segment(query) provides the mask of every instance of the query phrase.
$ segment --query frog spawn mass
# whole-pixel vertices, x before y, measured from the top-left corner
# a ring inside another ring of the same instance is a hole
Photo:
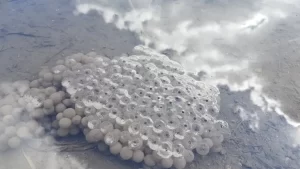
[[[116,59],[111,59],[97,55],[94,51],[85,55],[81,53],[69,56],[62,60],[58,60],[56,65],[51,68],[46,67],[42,69],[37,79],[30,82],[24,81],[15,82],[14,85],[7,85],[2,91],[0,110],[0,131],[5,131],[0,137],[0,146],[4,150],[17,147],[23,141],[37,137],[45,138],[44,132],[49,132],[55,136],[64,137],[70,135],[75,135],[82,131],[88,142],[96,142],[100,151],[109,149],[112,154],[118,155],[125,160],[131,159],[136,162],[143,162],[149,166],[160,166],[164,168],[173,167],[179,169],[185,167],[186,163],[194,160],[194,151],[203,156],[211,152],[220,152],[222,148],[223,135],[229,134],[228,124],[224,121],[215,119],[219,113],[218,98],[219,92],[217,88],[198,81],[196,77],[184,71],[181,65],[165,56],[154,52],[142,46],[136,46],[135,51],[136,55],[128,57],[123,56]],[[22,116],[16,116],[21,124],[11,123],[10,116],[16,114],[15,107],[22,112]],[[14,92],[6,93],[7,87],[12,86]],[[24,134],[27,138],[22,138]],[[11,97],[15,99],[6,99]],[[22,137],[17,135],[21,133]]]
[[[215,119],[219,113],[218,98],[219,92],[217,88],[206,84],[188,75],[178,63],[171,60],[166,56],[150,51],[140,46],[135,48],[137,54],[129,57],[123,56],[117,59],[110,59],[99,56],[93,52],[86,55],[81,54],[77,54],[67,57],[64,65],[58,65],[53,68],[54,72],[63,74],[62,85],[70,96],[75,105],[75,109],[79,110],[86,116],[81,120],[84,127],[84,132],[88,141],[93,142],[104,141],[116,155],[118,152],[123,159],[132,159],[136,161],[133,157],[135,151],[141,151],[145,154],[144,163],[150,166],[158,163],[166,168],[173,166],[176,168],[184,168],[183,163],[194,158],[189,152],[195,151],[201,155],[206,155],[211,151],[216,152],[220,152],[222,148],[221,144],[224,138],[223,135],[229,134],[228,124],[224,121]]]

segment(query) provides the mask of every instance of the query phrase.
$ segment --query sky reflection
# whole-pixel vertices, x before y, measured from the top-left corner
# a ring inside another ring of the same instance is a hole
[[[251,98],[254,104],[261,107],[263,111],[274,111],[281,115],[285,116],[288,122],[294,126],[300,125],[283,113],[282,106],[279,99],[275,99],[264,92],[264,76],[261,72],[261,68],[252,67],[261,61],[255,50],[249,50],[251,45],[257,43],[254,38],[264,36],[266,29],[272,29],[279,21],[288,17],[292,12],[289,6],[300,5],[295,1],[282,1],[278,0],[274,1],[267,0],[261,1],[251,1],[251,3],[230,1],[173,1],[153,1],[147,0],[141,1],[133,0],[110,3],[106,0],[78,0],[75,13],[78,14],[86,14],[91,11],[97,11],[104,19],[108,23],[114,23],[118,29],[124,29],[132,31],[136,33],[141,41],[146,45],[154,48],[159,51],[170,50],[175,51],[175,55],[174,59],[180,62],[188,71],[195,72],[205,71],[207,75],[206,81],[216,85],[228,85],[232,91],[242,91],[247,89],[251,89]]]

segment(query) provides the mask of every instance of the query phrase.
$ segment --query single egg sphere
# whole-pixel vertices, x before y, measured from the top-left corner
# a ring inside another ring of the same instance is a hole
[[[52,95],[53,93],[57,92],[56,88],[51,86],[52,87],[47,87],[45,90],[45,94],[48,96]]]
[[[31,121],[26,122],[26,126],[28,127],[30,131],[35,131],[39,126],[38,122],[34,120],[29,120]]]
[[[100,152],[104,152],[108,150],[109,148],[110,147],[103,142],[99,142],[97,146],[97,147]]]
[[[63,78],[61,74],[54,74],[53,77],[53,81],[56,82],[61,82]]]
[[[74,109],[72,108],[67,108],[69,109],[65,109],[63,112],[63,116],[67,118],[71,118],[70,119],[76,116],[76,113]]]
[[[143,161],[144,159],[144,152],[140,150],[135,150],[133,153],[132,161],[133,160],[135,162],[139,163]]]
[[[43,117],[44,117],[44,113],[43,109],[39,108],[36,109],[31,111],[30,116],[34,119],[39,119]]]
[[[77,125],[79,125],[81,122],[81,118],[82,120],[81,116],[77,115],[73,117],[72,120],[72,124]]]
[[[68,107],[72,106],[73,105],[73,101],[70,99],[65,99],[62,101],[65,106]],[[77,114],[76,108],[75,111]]]
[[[63,113],[59,113],[56,115],[56,119],[59,120],[63,118],[63,116],[64,118]]]
[[[66,106],[64,104],[60,103],[55,106],[55,111],[58,112],[63,112],[66,108]]]
[[[204,138],[203,137],[202,142],[206,143],[209,147],[210,149],[213,145],[213,143],[211,139],[209,138]]]
[[[6,124],[8,126],[14,125],[16,123],[16,119],[11,115],[5,115],[2,120],[3,120],[4,124]]]
[[[81,120],[81,124],[85,127],[87,126],[88,122],[88,118],[87,117],[83,117]]]
[[[41,83],[44,88],[51,87],[52,86],[52,82],[48,82],[45,81],[41,82]]]
[[[47,74],[46,72],[43,76],[44,81],[48,82],[52,82],[53,78],[53,74],[49,72]]]
[[[13,137],[9,139],[8,142],[8,146],[13,149],[17,149],[16,148],[20,147],[21,141],[18,137]]]
[[[89,142],[98,142],[102,140],[103,140],[104,136],[104,135],[101,131],[100,129],[93,129],[89,131],[86,135],[86,140]]]
[[[128,147],[123,147],[120,152],[120,156],[123,160],[127,160],[131,159],[133,155],[133,151]]]
[[[194,155],[193,151],[189,150],[184,150],[184,151],[183,155],[187,163],[188,162],[192,162],[194,159]]]
[[[27,126],[23,126],[19,128],[18,128],[17,132],[17,136],[22,139],[25,140],[32,138],[32,134],[30,130]]]
[[[161,161],[161,166],[164,168],[171,168],[173,164],[173,159],[171,158],[163,158]]]
[[[61,93],[57,92],[56,92],[52,94],[51,94],[49,98],[52,100],[55,105],[61,102],[62,101],[62,97]]]
[[[12,110],[13,110],[13,106],[8,104],[4,105],[0,108],[0,113],[2,113],[2,115],[7,115],[11,114]]]
[[[196,147],[196,151],[198,154],[203,156],[208,154],[209,153],[209,149],[210,149],[208,144],[203,142],[202,142]]]
[[[154,160],[152,155],[146,155],[144,158],[144,163],[148,166],[152,167],[155,166],[156,162],[155,164],[155,160]]]
[[[68,135],[69,133],[69,129],[67,128],[59,128],[57,131],[57,135],[61,137],[64,137]]]
[[[37,128],[34,132],[35,136],[39,138],[45,136],[46,133],[44,128],[40,126],[40,127]]]
[[[59,126],[62,128],[66,129],[70,127],[72,123],[72,121],[68,118],[63,118],[59,120]]]
[[[118,141],[117,143],[111,146],[110,147],[110,152],[115,155],[119,154],[121,152],[122,146]]]
[[[174,158],[173,160],[174,168],[179,169],[184,169],[186,165],[186,160],[182,157],[177,157],[179,158]]]
[[[38,80],[34,80],[32,81],[31,81],[29,85],[31,89],[32,88],[37,88],[41,85],[40,84]]]
[[[43,104],[44,108],[49,109],[53,107],[54,105],[52,100],[50,99],[46,99]]]
[[[7,127],[5,128],[5,132],[4,132],[7,137],[11,137],[15,136],[17,131],[16,127],[12,126]]]

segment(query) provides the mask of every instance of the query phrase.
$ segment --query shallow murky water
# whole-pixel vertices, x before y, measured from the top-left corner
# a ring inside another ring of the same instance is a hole
[[[130,0],[126,1],[118,0],[114,1],[102,0],[38,0],[11,0],[0,2],[0,77],[2,81],[26,79],[31,79],[37,75],[41,66],[54,64],[57,60],[78,52],[86,53],[90,51],[95,51],[107,57],[112,58],[123,54],[130,55],[134,46],[144,44],[166,55],[182,64],[187,70],[198,73],[206,83],[218,86],[221,93],[220,110],[220,118],[228,122],[232,131],[231,136],[225,139],[224,146],[226,154],[211,154],[202,158],[198,157],[193,163],[189,164],[186,168],[233,168],[253,169],[274,168],[300,168],[299,157],[300,129],[297,128],[300,120],[299,109],[299,77],[298,73],[300,64],[298,45],[299,19],[299,14],[300,3],[295,0],[255,0],[251,1],[223,0],[188,0],[184,1],[176,0]],[[15,151],[0,155],[0,168],[47,168],[51,169],[62,168],[121,168],[139,168],[143,166],[134,163],[126,162],[106,153],[100,153],[94,150],[92,145],[83,145],[79,138],[75,138],[68,140],[60,140],[57,144],[65,143],[70,149],[60,152],[62,145],[55,148],[51,147],[43,151],[26,148],[22,151]]]

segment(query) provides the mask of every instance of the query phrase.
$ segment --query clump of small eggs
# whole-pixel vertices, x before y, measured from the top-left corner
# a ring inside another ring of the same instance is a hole
[[[0,150],[4,151],[10,148],[18,148],[23,142],[38,137],[44,137],[46,132],[56,137],[64,137],[83,133],[87,142],[98,143],[98,148],[100,152],[108,151],[124,160],[131,160],[138,163],[143,163],[149,167],[158,166],[162,168],[170,168],[183,169],[189,163],[193,162],[195,158],[194,153],[204,156],[211,152],[221,152],[224,137],[228,132],[228,123],[216,119],[219,111],[217,101],[218,90],[203,83],[184,72],[180,65],[163,56],[138,45],[136,52],[143,54],[111,60],[92,52],[85,54],[80,53],[69,56],[64,60],[58,60],[53,68],[43,67],[39,73],[37,79],[30,81],[18,81],[8,85],[2,85],[1,89],[0,112],[0,137]],[[197,114],[187,114],[193,111]],[[145,109],[136,109],[141,107]]]

